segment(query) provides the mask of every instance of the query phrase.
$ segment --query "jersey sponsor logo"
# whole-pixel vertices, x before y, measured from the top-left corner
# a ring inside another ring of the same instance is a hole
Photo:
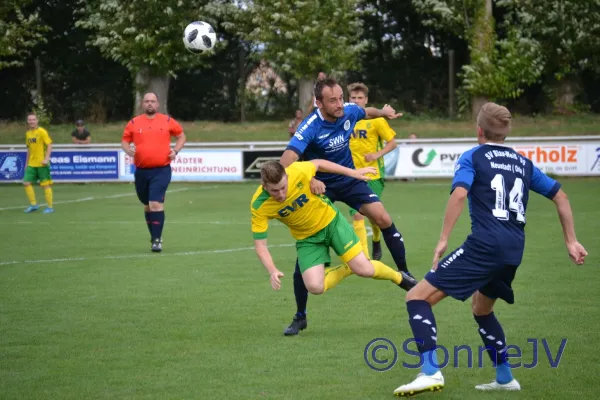
[[[289,216],[291,213],[296,211],[303,207],[309,200],[306,196],[305,194],[302,194],[291,203],[291,205],[288,205],[278,211],[279,216],[283,218]]]
[[[341,149],[344,148],[347,143],[345,138],[344,135],[339,135],[329,140],[329,142],[328,146],[330,150],[328,151],[336,151]]]
[[[7,179],[11,179],[19,177],[22,171],[24,166],[21,158],[17,154],[11,153],[6,153],[0,160],[0,174]]]
[[[367,130],[362,130],[354,130],[352,134],[353,138],[358,139],[367,139]]]
[[[37,143],[37,138],[30,138],[27,140],[28,144],[33,144]]]

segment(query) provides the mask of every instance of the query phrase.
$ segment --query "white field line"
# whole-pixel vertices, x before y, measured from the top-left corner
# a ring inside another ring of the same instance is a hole
[[[136,196],[136,193],[134,191],[130,193],[124,193],[112,195],[104,196],[94,196],[75,199],[70,200],[58,201],[54,202],[54,204],[60,204],[75,203],[96,200],[108,199],[124,197],[132,196]],[[10,210],[17,209],[24,209],[28,206],[21,205],[19,206],[12,206],[8,207],[0,208],[0,211]],[[173,193],[185,191],[189,190],[189,188],[181,188],[179,189],[168,190],[167,193]],[[197,189],[210,189],[217,188],[217,186],[204,186]],[[47,204],[43,203],[39,206],[44,206]]]
[[[171,257],[192,256],[206,254],[230,253],[237,252],[254,250],[254,247],[242,247],[238,248],[194,251],[156,254],[148,253],[110,256],[94,257],[81,257],[67,258],[45,259],[24,260],[4,261],[0,261],[0,266],[24,264],[41,264],[60,263],[78,261],[109,260],[117,260],[143,258],[160,257]],[[278,248],[295,246],[295,244],[282,244],[278,245],[271,245],[270,248]]]

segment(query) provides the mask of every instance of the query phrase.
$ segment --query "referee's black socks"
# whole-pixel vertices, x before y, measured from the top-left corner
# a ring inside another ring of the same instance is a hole
[[[149,214],[150,226],[150,232],[153,240],[157,238],[161,238],[164,224],[165,216],[164,211],[152,211],[147,214]]]

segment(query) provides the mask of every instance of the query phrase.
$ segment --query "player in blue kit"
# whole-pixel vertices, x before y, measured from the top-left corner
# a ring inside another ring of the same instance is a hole
[[[314,92],[318,109],[307,117],[299,126],[283,154],[280,161],[283,166],[287,167],[304,155],[304,160],[324,159],[355,170],[349,143],[355,125],[359,120],[384,117],[394,119],[402,116],[387,104],[381,110],[371,107],[363,108],[353,103],[344,103],[342,89],[335,79],[327,78],[316,83]],[[387,246],[399,271],[405,272],[410,279],[412,277],[408,271],[403,238],[379,199],[366,182],[334,174],[318,172],[311,182],[311,191],[315,194],[325,194],[332,202],[341,201],[367,217],[380,228]],[[294,276],[294,292],[296,297],[297,311],[290,326],[284,331],[284,335],[295,335],[307,327],[306,314],[306,306],[308,299],[308,292],[304,284],[298,263],[297,261]]]
[[[445,383],[437,361],[435,350],[438,331],[431,307],[447,296],[463,301],[472,296],[472,310],[479,332],[496,371],[496,379],[492,383],[475,386],[479,390],[520,390],[520,385],[513,376],[505,354],[507,347],[504,332],[493,311],[495,301],[500,298],[510,304],[514,304],[514,295],[511,285],[524,253],[526,214],[530,190],[551,199],[556,205],[569,255],[572,261],[581,266],[588,253],[577,240],[570,203],[560,184],[543,173],[529,160],[503,144],[506,136],[510,132],[511,114],[506,108],[493,103],[486,103],[480,111],[477,120],[477,138],[480,145],[462,154],[457,163],[440,239],[434,251],[433,268],[406,296],[409,321],[423,363],[421,373],[411,383],[398,387],[393,393],[398,396],[408,396],[427,391],[441,390]],[[462,211],[468,197],[472,232],[463,244],[441,260],[439,259],[446,251],[450,234]]]

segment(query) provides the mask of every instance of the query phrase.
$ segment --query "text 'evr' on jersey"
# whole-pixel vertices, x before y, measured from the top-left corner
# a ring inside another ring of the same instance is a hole
[[[530,190],[552,199],[560,188],[560,184],[543,173],[529,160],[508,147],[496,144],[485,144],[476,147],[462,154],[455,166],[455,173],[452,185],[452,192],[458,187],[467,189],[472,232],[464,245],[474,245],[479,251],[495,254],[499,260],[507,264],[519,265],[522,259],[525,240],[524,229],[526,222],[526,214]]]
[[[363,108],[353,103],[344,103],[344,116],[339,118],[334,123],[325,120],[319,110],[309,115],[301,124],[287,146],[287,150],[292,150],[300,156],[304,155],[305,160],[323,159],[350,168],[355,169],[349,143],[356,122],[367,117]],[[319,172],[315,176],[328,186],[334,186],[346,183],[353,179],[342,175]]]

